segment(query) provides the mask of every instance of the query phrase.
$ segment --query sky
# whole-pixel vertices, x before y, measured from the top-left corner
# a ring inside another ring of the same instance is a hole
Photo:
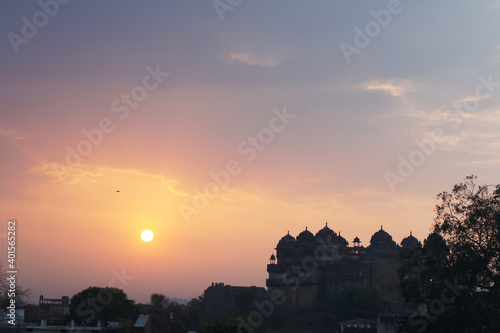
[[[0,13],[0,182],[1,249],[0,260],[5,271],[7,222],[16,219],[16,254],[17,284],[31,290],[32,300],[70,296],[90,286],[117,286],[138,302],[147,302],[151,293],[162,293],[170,297],[191,298],[199,296],[212,282],[265,287],[266,267],[279,239],[288,232],[295,237],[307,227],[314,233],[327,225],[351,242],[357,235],[365,247],[381,225],[398,243],[411,232],[421,241],[426,238],[433,223],[436,195],[475,173],[479,184],[498,184],[500,160],[500,1],[494,0],[394,0],[352,1],[240,0],[143,2],[135,1],[17,1],[2,1]],[[156,235],[151,243],[141,242],[140,233],[148,228]]]

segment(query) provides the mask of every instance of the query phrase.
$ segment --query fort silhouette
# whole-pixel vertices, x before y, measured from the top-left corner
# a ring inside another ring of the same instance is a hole
[[[402,240],[401,245],[396,244],[391,235],[381,228],[373,234],[368,247],[362,246],[359,238],[355,237],[351,247],[346,239],[332,230],[326,225],[314,235],[307,228],[295,238],[289,233],[281,238],[276,247],[276,256],[271,254],[270,263],[266,266],[269,277],[266,282],[269,293],[276,291],[285,295],[285,305],[296,308],[313,308],[323,305],[327,297],[333,293],[347,288],[362,287],[377,289],[387,301],[394,303],[403,302],[400,286],[400,281],[397,271],[400,265],[399,256],[399,248],[416,248],[420,242],[411,234]]]

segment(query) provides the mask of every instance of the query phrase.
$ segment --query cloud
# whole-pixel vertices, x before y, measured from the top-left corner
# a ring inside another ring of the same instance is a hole
[[[2,136],[14,139],[15,140],[21,140],[27,138],[24,136],[22,136],[17,133],[18,132],[14,130],[4,129],[0,129],[0,136]]]
[[[249,52],[236,52],[228,54],[229,56],[222,58],[223,61],[231,63],[235,61],[247,65],[254,66],[271,67],[275,67],[280,64],[280,60],[277,59],[274,55],[262,56]]]
[[[95,178],[101,176],[102,172],[97,168],[93,168],[81,166],[73,167],[67,167],[55,162],[52,163],[44,164],[37,167],[31,170],[32,173],[39,174],[47,176],[52,179],[58,179],[59,183],[70,184],[77,184],[87,180],[95,181]]]
[[[80,165],[72,168],[64,166],[56,162],[45,164],[31,170],[34,173],[44,175],[57,180],[61,183],[68,184],[77,184],[85,181],[98,182],[100,177],[107,175],[110,176],[121,176],[128,175],[137,176],[141,178],[145,178],[156,179],[160,185],[166,186],[169,191],[177,196],[188,197],[191,196],[177,189],[179,182],[169,179],[162,175],[156,174],[151,174],[146,172],[130,169],[125,169],[106,167],[94,167],[86,165]]]
[[[475,95],[470,95],[463,97],[457,100],[456,104],[461,104],[471,102],[480,102],[480,101],[485,99],[486,98]]]
[[[455,166],[467,167],[484,168],[490,168],[497,167],[500,163],[500,157],[494,157],[496,158],[485,159],[481,159],[483,160],[478,159],[467,161],[466,161],[455,163]]]
[[[407,79],[398,79],[395,78],[385,81],[376,80],[365,82],[356,87],[369,91],[376,90],[388,92],[394,97],[398,97],[407,92],[414,91],[416,90],[416,84],[411,81]]]
[[[466,118],[470,121],[474,123],[483,127],[486,126],[494,124],[498,124],[500,121],[500,111],[496,110],[488,110],[484,112],[468,113],[466,114]]]

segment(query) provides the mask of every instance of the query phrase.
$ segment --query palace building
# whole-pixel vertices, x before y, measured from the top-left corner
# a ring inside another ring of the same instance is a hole
[[[269,277],[266,281],[269,294],[278,289],[284,296],[286,305],[299,308],[313,308],[322,305],[330,294],[345,289],[355,287],[366,287],[378,290],[386,300],[392,303],[403,302],[397,270],[399,266],[399,248],[415,248],[420,242],[411,234],[403,240],[400,247],[383,228],[372,235],[369,247],[362,246],[359,238],[355,236],[351,247],[346,239],[329,228],[327,224],[314,235],[307,228],[296,237],[288,234],[281,238],[276,247],[276,255],[272,255],[267,270]]]

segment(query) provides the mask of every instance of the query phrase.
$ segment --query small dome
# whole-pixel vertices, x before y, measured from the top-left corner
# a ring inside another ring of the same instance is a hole
[[[346,239],[340,235],[340,230],[339,232],[335,242],[338,243],[342,246],[348,246],[348,243]]]
[[[360,239],[356,236],[353,241],[353,243],[360,243]]]
[[[384,231],[382,226],[381,225],[381,229],[374,234],[373,235],[371,238],[370,243],[373,244],[380,244],[389,243],[393,242],[392,237],[391,235]]]
[[[286,236],[282,237],[278,244],[278,247],[289,245],[293,244],[295,242],[295,238],[289,234],[289,230]]]
[[[398,256],[397,247],[396,243],[392,240],[392,236],[383,230],[382,226],[381,229],[372,236],[370,241],[370,245],[367,250],[367,254],[388,258],[395,258]]]
[[[410,232],[410,236],[407,237],[402,240],[401,245],[403,248],[407,248],[410,249],[418,247],[420,242],[419,243],[418,239],[413,236],[412,237],[412,232]]]
[[[327,222],[325,226],[325,227],[317,232],[315,237],[321,238],[322,239],[326,241],[328,240],[333,241],[337,236],[337,235],[333,230],[329,228]]]
[[[306,229],[297,236],[297,242],[305,243],[314,242],[314,236],[311,232],[307,230],[307,226]]]
[[[270,258],[270,260],[276,260],[276,258],[274,254],[272,254]]]

